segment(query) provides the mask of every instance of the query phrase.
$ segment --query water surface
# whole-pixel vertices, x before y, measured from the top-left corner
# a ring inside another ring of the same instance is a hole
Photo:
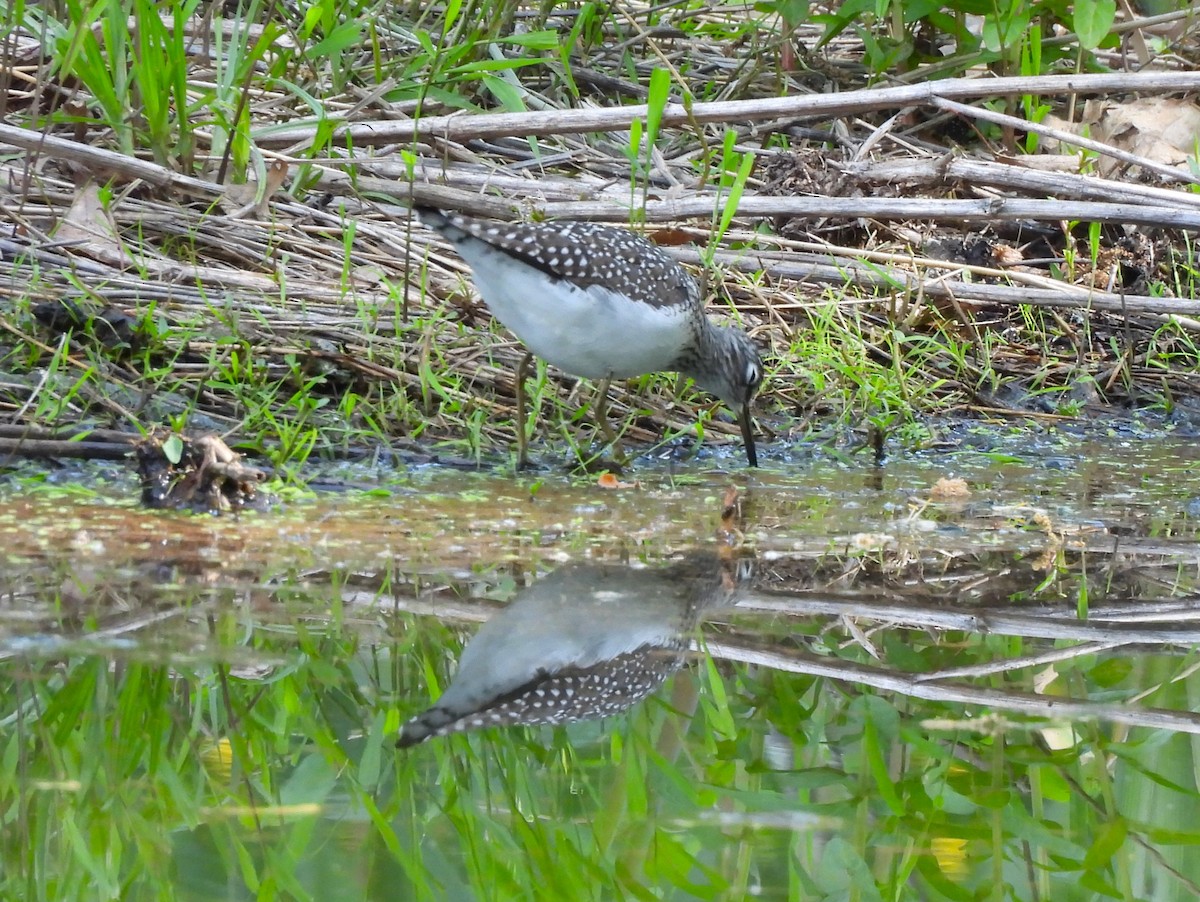
[[[1200,732],[1196,596],[1200,478],[1194,441],[962,433],[938,451],[872,464],[823,454],[755,471],[639,468],[616,490],[557,475],[346,472],[347,490],[286,500],[267,513],[220,518],[141,512],[119,470],[99,492],[25,479],[0,484],[0,724],[3,896],[36,899],[888,898],[1194,899],[1200,894],[1195,737]],[[649,696],[603,719],[467,730],[396,749],[402,725],[447,692],[465,642],[506,606],[531,612],[496,625],[473,670],[563,668],[591,643],[622,655],[662,640],[643,661],[672,664]],[[722,523],[722,504],[731,485],[741,501],[736,518]]]

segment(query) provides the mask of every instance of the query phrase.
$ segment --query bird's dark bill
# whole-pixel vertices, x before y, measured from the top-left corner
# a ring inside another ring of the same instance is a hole
[[[749,466],[757,468],[758,464],[749,404],[745,404],[739,414],[739,422],[746,452]]]

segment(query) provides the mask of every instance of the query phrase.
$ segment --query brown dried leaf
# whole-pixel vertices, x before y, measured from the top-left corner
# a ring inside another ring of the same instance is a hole
[[[252,176],[245,184],[226,184],[222,204],[231,211],[231,216],[238,217],[253,214],[259,218],[267,215],[270,200],[287,179],[289,167],[285,161],[273,160],[267,166],[265,180],[260,183]]]
[[[55,233],[55,240],[70,244],[72,251],[111,265],[123,268],[133,264],[133,258],[125,249],[118,235],[114,222],[100,199],[99,187],[89,180],[78,188],[71,205]]]
[[[1200,107],[1184,99],[1145,97],[1119,103],[1108,103],[1092,133],[1101,140],[1144,157],[1170,165],[1185,165],[1188,154],[1194,151],[1197,134],[1200,134]]]
[[[1047,116],[1046,124],[1078,134],[1086,134],[1095,139],[1152,161],[1173,166],[1187,166],[1187,156],[1194,151],[1196,137],[1200,132],[1200,106],[1187,100],[1174,98],[1142,97],[1119,102],[1104,100],[1094,100],[1086,102],[1081,122],[1073,123]],[[1123,164],[1119,161],[1101,158],[1100,173],[1107,174]]]

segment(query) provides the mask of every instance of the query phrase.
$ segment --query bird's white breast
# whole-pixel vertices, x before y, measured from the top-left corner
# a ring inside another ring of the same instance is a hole
[[[663,576],[659,571],[636,571],[617,566],[576,564],[565,566],[540,579],[479,629],[462,653],[455,677],[437,703],[456,712],[477,710],[494,697],[524,686],[541,674],[556,674],[568,667],[588,668],[644,647],[663,647],[680,636],[693,594],[688,587]]]
[[[563,280],[551,280],[546,274],[479,242],[460,244],[459,251],[472,266],[478,291],[495,317],[514,333],[534,354],[566,372],[591,379],[626,378],[671,368],[691,338],[687,311],[678,306],[659,307],[638,299],[631,300],[603,286],[593,285],[583,289]]]

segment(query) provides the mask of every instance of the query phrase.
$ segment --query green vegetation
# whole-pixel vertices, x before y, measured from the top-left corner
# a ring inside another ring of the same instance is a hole
[[[827,12],[809,11],[807,3],[781,0],[774,5],[792,27],[809,20],[824,27],[823,43],[850,29],[863,44],[867,66],[877,75],[896,70],[906,71],[933,64],[939,74],[957,74],[979,65],[991,66],[1006,74],[1040,74],[1065,66],[1070,71],[1095,70],[1103,65],[1092,52],[1100,48],[1111,49],[1119,45],[1119,36],[1115,31],[1117,3],[1113,0],[1040,0],[1036,2],[982,3],[969,0],[939,6],[910,2],[877,3],[872,0],[850,0]]]
[[[1195,805],[1193,747],[1185,736],[1084,724],[1069,729],[998,716],[972,717],[965,705],[886,700],[871,690],[850,694],[812,676],[688,671],[675,678],[669,695],[607,725],[489,733],[432,742],[403,754],[394,752],[397,686],[420,687],[459,646],[452,634],[368,645],[343,622],[265,629],[229,614],[209,639],[211,653],[276,663],[260,678],[239,665],[177,665],[77,654],[65,666],[32,664],[17,684],[5,679],[8,760],[21,789],[0,790],[6,816],[3,887],[8,896],[33,900],[258,898],[263,899],[606,899],[616,895],[699,899],[864,897],[956,899],[995,898],[988,886],[1008,887],[1017,898],[1130,898],[1189,899],[1199,878],[1191,851],[1200,835],[1169,811]],[[1145,654],[1134,661],[1080,659],[1060,677],[1078,693],[1128,693],[1131,666],[1165,683],[1179,673],[1180,662]],[[941,660],[965,638],[950,632],[928,647],[919,633],[895,636],[910,664]],[[988,642],[957,653],[962,662],[1011,653],[1011,642]],[[1195,674],[1155,703],[1186,705]],[[693,715],[684,719],[672,706],[700,696]],[[330,600],[317,595],[291,603],[319,610]],[[388,630],[402,638],[414,624],[402,616]]]

